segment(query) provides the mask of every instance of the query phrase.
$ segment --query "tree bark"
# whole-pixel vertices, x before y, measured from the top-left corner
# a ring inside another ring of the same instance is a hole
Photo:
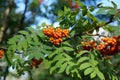
[[[0,28],[0,42],[2,42],[4,34],[4,32],[7,27],[8,18],[11,10],[11,8],[13,4],[13,0],[9,0],[9,3],[6,9],[5,8],[3,23],[2,21],[2,26]]]

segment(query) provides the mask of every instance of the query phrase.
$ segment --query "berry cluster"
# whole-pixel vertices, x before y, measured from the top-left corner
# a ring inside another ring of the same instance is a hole
[[[82,46],[83,51],[84,50],[88,50],[89,51],[95,49],[96,49],[103,55],[113,55],[119,52],[120,50],[120,36],[115,36],[111,38],[107,37],[105,37],[101,38],[101,42],[98,44],[97,45],[96,41],[88,41],[88,40],[84,42],[81,42]]]
[[[81,42],[82,46],[83,51],[84,50],[88,50],[89,51],[93,49],[96,49],[97,45],[95,41],[90,41],[86,40],[85,42]]]
[[[34,68],[38,68],[39,64],[40,64],[44,61],[42,59],[38,60],[34,58],[33,57],[32,62],[30,65],[31,68],[36,67]]]
[[[106,55],[113,55],[119,52],[120,50],[120,41],[119,40],[120,36],[114,36],[116,37],[108,38],[110,37],[105,37],[100,40],[102,40],[100,44],[99,44],[97,48],[100,52],[101,54]]]
[[[0,53],[0,59],[4,56],[4,52],[1,48]]]
[[[59,44],[62,42],[62,37],[67,37],[69,33],[69,30],[67,29],[63,29],[63,30],[59,28],[49,27],[45,29],[43,29],[43,32],[45,35],[51,37],[49,39],[51,43],[58,45]]]

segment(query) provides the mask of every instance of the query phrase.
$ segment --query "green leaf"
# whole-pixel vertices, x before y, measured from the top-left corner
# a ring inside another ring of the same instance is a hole
[[[39,52],[40,53],[36,53],[35,57],[38,61],[40,58],[44,59],[45,58],[44,54],[43,54]]]
[[[69,51],[74,51],[74,49],[70,47],[62,47],[64,50]]]
[[[79,72],[77,71],[79,70],[76,71],[77,77],[81,79],[81,76]]]
[[[46,45],[42,44],[42,46],[46,51],[46,49],[53,50],[51,46]],[[56,50],[57,50],[57,49],[56,48]],[[54,50],[54,52],[55,52],[55,51]]]
[[[91,66],[91,64],[87,62],[86,63],[82,63],[79,68],[81,70],[82,70]]]
[[[99,61],[93,60],[91,60],[92,66],[95,66],[93,67],[97,66],[98,62]]]
[[[23,39],[22,42],[23,49],[26,51],[28,46],[27,41],[26,39]]]
[[[18,32],[18,33],[28,36],[30,34],[26,31],[22,30]]]
[[[108,25],[110,26],[105,26],[104,29],[110,32],[114,33],[114,35],[119,36],[120,34],[120,28],[116,26],[112,26]]]
[[[90,75],[91,79],[92,78],[96,77],[96,72],[94,70]]]
[[[19,41],[17,45],[17,49],[19,53],[22,49],[22,41]]]
[[[105,80],[105,78],[102,72],[101,73],[97,67],[95,70],[97,75],[101,80]]]
[[[26,54],[28,54],[29,58],[30,59],[35,58],[39,60],[40,58],[44,59],[45,57],[45,56],[41,51],[38,46],[34,46],[34,47],[29,48]]]
[[[113,1],[111,1],[112,5],[113,5],[114,9],[117,9],[117,6],[115,2]]]
[[[93,72],[95,70],[92,68],[87,68],[86,70],[85,68],[84,75],[87,75]]]
[[[17,48],[17,45],[15,44],[13,45],[8,48],[12,47],[13,52],[15,52]]]
[[[119,80],[117,76],[118,75],[111,74],[110,76],[112,77],[109,79],[114,80]]]
[[[70,32],[70,34],[69,34],[71,37],[75,35],[76,31],[72,29]]]
[[[62,53],[60,54],[55,56],[53,59],[55,61],[62,59],[63,57]]]
[[[91,12],[94,11],[94,6],[90,6],[89,9]]]
[[[43,31],[42,30],[38,30],[37,33],[38,36],[42,38],[43,37],[44,37]]]
[[[88,20],[85,20],[84,24],[83,22],[83,26],[85,26],[89,23]]]
[[[95,13],[100,14],[105,14],[105,12],[106,8],[99,8],[99,10]]]
[[[44,21],[41,25],[42,27],[46,26],[46,23]]]
[[[68,61],[72,60],[72,57],[65,53],[63,53],[63,54],[67,60]]]
[[[33,28],[31,27],[29,27],[28,30],[32,33],[34,33],[35,32]]]
[[[7,44],[15,44],[16,43],[14,39],[12,38],[10,38],[7,42]]]
[[[70,73],[70,68],[72,67],[68,65],[67,67],[66,65],[66,71],[65,71],[68,76]]]
[[[51,58],[55,55],[60,53],[61,48],[57,48],[54,52],[49,55],[48,57]]]
[[[43,53],[39,52],[37,53],[36,54],[35,58],[39,60],[40,58],[44,59],[45,57],[45,55]]]
[[[56,66],[54,66],[50,68],[50,74],[52,74],[54,70],[55,71],[58,67]]]
[[[33,39],[35,42],[39,42],[39,40],[36,34],[34,32],[32,35]]]
[[[107,13],[111,15],[115,15],[117,11],[118,10],[112,9],[108,10]]]
[[[66,41],[61,44],[68,46],[72,46]]]
[[[88,35],[83,35],[82,38],[85,39],[85,38],[88,39],[93,40],[93,37],[92,37]]]
[[[82,14],[84,17],[87,13],[87,7],[85,5],[82,9]]]
[[[64,58],[62,59],[55,63],[57,64],[55,66],[59,67],[61,65],[63,65],[61,64],[65,62],[65,59]]]
[[[74,73],[76,73],[78,78],[82,79],[81,78],[81,76],[77,69],[76,68],[71,71],[72,73],[72,77],[74,77]]]
[[[78,58],[84,54],[89,53],[89,51],[85,50],[81,51],[76,55],[76,58]]]
[[[51,64],[54,62],[52,61],[44,60],[45,64],[45,68],[47,68],[47,69],[51,67]]]
[[[47,50],[41,49],[41,51],[42,53],[47,55],[47,56],[52,53],[51,51],[46,49]]]
[[[95,16],[88,12],[87,15],[87,16],[93,20],[95,22],[99,21],[98,20]]]
[[[33,43],[32,42],[32,39],[30,35],[28,35],[27,37],[26,35],[26,40],[28,43],[29,44]]]
[[[58,73],[61,73],[65,71],[67,64],[68,63],[63,63],[65,64],[61,65],[60,70],[59,69]]]
[[[39,42],[38,36],[37,35],[34,29],[30,27],[27,29],[32,33],[31,36],[35,42]]]
[[[32,10],[37,7],[39,7],[39,3],[38,0],[33,0],[30,5],[29,8],[31,10]]]
[[[17,41],[21,40],[24,36],[22,35],[16,35],[13,37],[15,41]]]
[[[87,57],[80,57],[82,58],[78,59],[77,64],[81,64],[79,63],[89,60],[89,58]]]
[[[100,3],[96,5],[98,6],[96,7],[102,7],[100,6],[104,3]]]
[[[70,8],[65,6],[64,9],[65,14],[68,14],[70,12]]]

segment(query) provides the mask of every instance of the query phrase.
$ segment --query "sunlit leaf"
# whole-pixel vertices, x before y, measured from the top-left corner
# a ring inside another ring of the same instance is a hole
[[[71,47],[61,47],[65,50],[68,51],[73,51],[75,50]]]
[[[22,30],[20,31],[19,32],[19,33],[27,36],[30,34],[26,31]]]
[[[90,75],[91,79],[92,78],[96,77],[96,72],[94,70]]]
[[[59,67],[56,66],[54,66],[50,68],[50,74],[51,74]]]
[[[60,73],[61,73],[65,71],[67,64],[68,63],[63,63],[65,64],[62,64],[59,71],[57,72]]]
[[[96,70],[95,70],[97,75],[101,80],[105,80],[105,78],[102,72],[99,71],[97,67]]]
[[[78,59],[77,64],[78,64],[85,61],[89,60],[89,58],[87,57],[80,57],[82,58]]]
[[[89,51],[85,50],[81,51],[76,55],[77,58],[83,55],[84,54],[89,53]]]
[[[87,68],[86,70],[85,68],[84,75],[92,74],[91,73],[95,70],[92,68]]]
[[[79,69],[82,70],[91,66],[91,64],[87,62],[81,64]]]

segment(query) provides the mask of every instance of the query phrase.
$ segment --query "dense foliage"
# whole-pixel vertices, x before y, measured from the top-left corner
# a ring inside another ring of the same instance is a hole
[[[71,77],[75,77],[75,80],[107,80],[119,80],[120,70],[119,71],[120,65],[119,66],[120,58],[119,60],[120,54],[119,55],[120,48],[120,33],[119,35],[120,30],[118,26],[119,26],[119,17],[120,13],[118,9],[116,3],[112,2],[113,7],[107,6],[101,6],[101,4],[98,4],[98,9],[97,14],[104,14],[110,17],[108,21],[102,21],[97,18],[93,13],[94,9],[94,6],[87,6],[80,1],[78,0],[67,0],[68,4],[68,5],[64,6],[64,8],[58,12],[58,16],[57,21],[61,22],[59,27],[55,27],[46,23],[44,23],[40,26],[35,27],[37,28],[28,27],[24,30],[21,30],[7,41],[7,50],[4,52],[2,48],[0,51],[0,58],[4,60],[10,68],[11,67],[17,70],[18,74],[18,75],[22,75],[26,71],[31,75],[30,79],[33,80],[31,70],[36,69],[41,65],[45,64],[46,69],[50,69],[50,74],[57,73],[61,74],[65,74]],[[108,32],[110,33],[108,35],[104,35],[98,34],[99,30],[99,28],[102,28]],[[115,22],[116,20],[118,23],[117,27],[109,23]],[[95,39],[94,36],[98,36],[99,39]],[[96,34],[93,34],[94,31],[96,31]],[[35,7],[33,6],[31,5],[31,7]]]

